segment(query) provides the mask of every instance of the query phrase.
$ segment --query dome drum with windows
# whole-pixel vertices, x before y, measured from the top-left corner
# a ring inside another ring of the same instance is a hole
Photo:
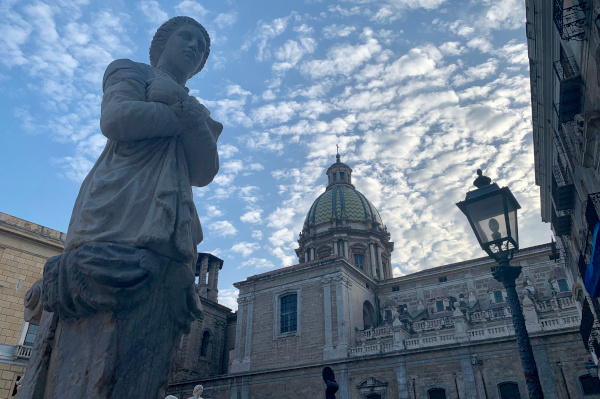
[[[361,193],[352,185],[352,168],[339,160],[341,155],[337,154],[335,163],[327,169],[328,184],[325,191],[314,202],[308,212],[298,242],[300,247],[296,250],[300,263],[332,256],[342,256],[362,270],[367,274],[379,279],[391,278],[391,254],[393,247],[390,237],[375,206]]]

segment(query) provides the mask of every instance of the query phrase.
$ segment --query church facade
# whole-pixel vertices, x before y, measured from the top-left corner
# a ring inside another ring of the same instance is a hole
[[[352,169],[337,157],[337,161],[327,171],[327,187],[309,209],[298,243],[298,264],[253,276],[234,285],[239,289],[238,310],[234,315],[221,305],[207,306],[211,300],[203,292],[204,276],[199,276],[198,290],[204,297],[205,318],[184,338],[172,373],[168,392],[181,399],[189,397],[195,384],[204,384],[204,397],[214,399],[282,398],[314,398],[323,396],[325,386],[321,377],[322,367],[329,366],[334,370],[340,389],[336,397],[347,399],[525,398],[527,393],[509,308],[503,286],[493,279],[490,269],[496,265],[487,257],[428,269],[394,279],[391,266],[394,244],[376,209],[352,184]],[[576,398],[600,393],[600,381],[585,368],[589,357],[579,334],[580,317],[564,272],[564,261],[549,244],[522,249],[511,262],[524,268],[518,283],[524,313],[546,398]],[[221,362],[210,373],[194,371],[190,365],[202,366],[203,347],[212,348],[211,356]],[[222,311],[217,318],[207,308]]]

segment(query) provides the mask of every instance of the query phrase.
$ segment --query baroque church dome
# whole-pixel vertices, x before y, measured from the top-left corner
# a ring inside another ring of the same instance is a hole
[[[379,224],[379,227],[383,227],[382,220],[375,206],[361,193],[351,183],[351,177],[352,169],[347,165],[341,162],[338,153],[337,160],[327,171],[329,182],[325,192],[318,197],[311,206],[304,223],[304,229],[318,226],[321,224],[330,222],[332,219],[352,221],[357,222],[370,222]]]
[[[314,201],[307,215],[304,224],[304,228],[313,227],[325,222],[329,222],[331,218],[338,219],[342,219],[347,218],[348,220],[364,222],[369,221],[378,223],[383,226],[382,221],[378,212],[374,205],[361,193],[352,186],[348,184],[339,184],[330,187]]]
[[[340,160],[340,155],[336,154],[336,161],[327,170],[328,183],[324,192],[314,201],[308,212],[298,239],[299,247],[295,250],[300,263],[322,259],[332,256],[340,257],[367,275],[378,280],[392,278],[391,253],[394,247],[394,243],[390,241],[390,236],[375,206],[361,193],[352,185],[352,169]]]

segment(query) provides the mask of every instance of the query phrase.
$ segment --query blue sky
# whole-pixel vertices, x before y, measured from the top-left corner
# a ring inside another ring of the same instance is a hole
[[[0,211],[65,232],[80,184],[105,144],[99,128],[102,74],[108,63],[120,57],[148,63],[148,49],[153,33],[164,20],[177,15],[191,15],[206,27],[212,39],[211,54],[203,71],[187,83],[190,89],[226,127],[218,142],[222,167],[214,183],[193,193],[206,236],[198,250],[213,253],[225,260],[219,283],[222,302],[235,308],[233,282],[261,272],[297,263],[294,250],[308,207],[325,188],[325,169],[334,162],[337,143],[344,161],[352,167],[354,184],[378,209],[394,241],[393,266],[396,275],[484,255],[455,203],[463,199],[480,167],[499,184],[509,186],[521,204],[520,223],[521,247],[549,242],[550,230],[539,218],[539,188],[534,185],[532,135],[524,2],[520,0],[455,0],[226,1],[158,1],[74,0],[34,1],[0,0],[0,117],[2,121],[0,168],[1,188]]]

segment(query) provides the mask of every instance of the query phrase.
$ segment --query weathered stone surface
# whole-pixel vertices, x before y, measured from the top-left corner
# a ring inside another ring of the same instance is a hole
[[[49,259],[45,266],[40,293],[38,284],[28,297],[27,309],[38,316],[39,298],[44,309],[30,364],[17,398],[163,398],[175,349],[183,332],[188,332],[192,322],[201,315],[201,306],[194,283],[197,247],[202,239],[202,231],[193,200],[191,186],[204,186],[212,181],[219,167],[216,143],[223,126],[210,118],[210,112],[184,88],[187,80],[202,69],[210,50],[210,39],[205,29],[192,18],[176,17],[160,26],[149,49],[152,66],[119,59],[110,64],[103,79],[104,92],[100,124],[102,132],[108,139],[105,149],[84,181],[75,204],[65,243],[65,253]]]

